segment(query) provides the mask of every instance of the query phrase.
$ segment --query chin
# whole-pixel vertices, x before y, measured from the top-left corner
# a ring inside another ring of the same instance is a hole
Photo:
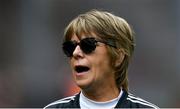
[[[85,90],[90,86],[90,82],[89,82],[85,80],[75,80],[77,86],[83,90]]]

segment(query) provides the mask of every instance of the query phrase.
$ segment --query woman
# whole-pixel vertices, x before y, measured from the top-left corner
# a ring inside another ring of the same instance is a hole
[[[125,20],[108,12],[95,10],[92,10],[88,12],[80,15],[71,21],[65,30],[64,35],[63,51],[69,58],[73,76],[75,83],[80,87],[81,91],[77,94],[73,96],[62,99],[52,103],[45,107],[46,108],[100,108],[159,108],[154,105],[142,99],[128,93],[128,82],[127,71],[129,63],[133,53],[135,44],[134,39],[133,31]]]

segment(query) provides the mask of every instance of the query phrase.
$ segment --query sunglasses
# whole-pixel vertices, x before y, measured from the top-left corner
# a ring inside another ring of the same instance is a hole
[[[115,43],[111,40],[106,41],[98,40],[94,38],[86,38],[82,39],[79,43],[75,41],[67,41],[63,43],[63,47],[62,47],[64,52],[67,57],[72,57],[73,55],[73,53],[75,49],[77,46],[78,45],[79,45],[81,50],[86,54],[90,54],[91,53],[96,49],[97,43],[98,42],[104,43],[105,44],[116,48]]]

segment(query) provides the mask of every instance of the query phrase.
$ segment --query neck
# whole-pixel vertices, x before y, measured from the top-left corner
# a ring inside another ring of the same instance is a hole
[[[117,97],[118,97],[118,96],[120,92],[120,90],[116,87],[110,87],[112,86],[108,87],[101,87],[103,86],[97,88],[93,88],[93,90],[88,89],[90,90],[82,90],[82,92],[84,95],[85,96],[90,99],[98,102],[103,102],[111,100]]]

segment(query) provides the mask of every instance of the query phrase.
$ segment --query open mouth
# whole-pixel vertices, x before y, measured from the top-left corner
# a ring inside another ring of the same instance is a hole
[[[86,66],[76,66],[75,69],[76,72],[79,73],[87,72],[90,68]]]

